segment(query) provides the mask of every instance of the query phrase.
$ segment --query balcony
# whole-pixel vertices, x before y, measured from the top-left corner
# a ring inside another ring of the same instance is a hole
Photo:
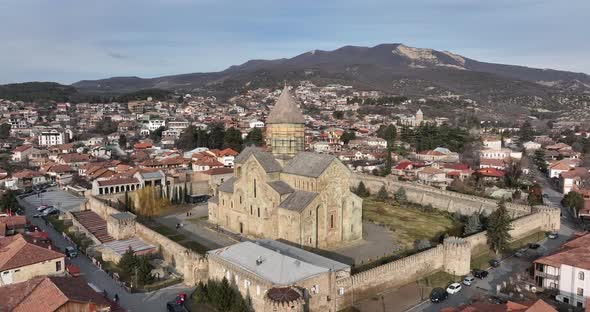
[[[559,276],[557,275],[550,274],[536,270],[535,272],[535,276],[540,277],[546,278],[549,279],[558,281],[559,280]]]

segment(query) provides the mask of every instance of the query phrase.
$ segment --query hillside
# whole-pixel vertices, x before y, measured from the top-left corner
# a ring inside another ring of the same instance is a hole
[[[33,102],[58,101],[66,101],[71,97],[77,93],[76,88],[51,82],[28,82],[26,83],[21,83],[0,85],[0,99],[5,99],[15,101]]]
[[[135,77],[120,77],[98,80],[87,80],[78,82],[72,85],[83,92],[108,92],[121,93],[150,88],[191,90],[197,88],[217,88],[241,86],[247,83],[251,86],[271,86],[284,80],[298,80],[302,79],[336,81],[396,92],[406,92],[393,88],[397,81],[404,79],[425,81],[436,87],[449,91],[481,98],[503,96],[536,96],[547,98],[549,92],[564,90],[578,92],[590,92],[590,76],[582,73],[578,73],[481,62],[448,52],[409,47],[402,44],[383,44],[372,47],[347,46],[331,51],[314,50],[294,57],[274,60],[252,60],[240,65],[232,66],[221,72],[184,74],[146,79]],[[410,93],[422,91],[408,89]]]

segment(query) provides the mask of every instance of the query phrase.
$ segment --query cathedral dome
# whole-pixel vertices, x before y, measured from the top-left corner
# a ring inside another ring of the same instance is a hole
[[[305,119],[302,113],[294,99],[291,95],[286,84],[283,90],[275,105],[269,114],[266,123],[269,124],[305,124]]]

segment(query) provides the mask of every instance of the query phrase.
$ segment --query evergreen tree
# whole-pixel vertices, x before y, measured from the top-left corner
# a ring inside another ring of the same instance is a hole
[[[118,145],[119,143],[120,148],[125,149],[127,145],[127,137],[123,134],[119,136]]]
[[[379,190],[376,195],[377,198],[381,200],[385,200],[388,199],[389,195],[383,184]]]
[[[579,193],[572,191],[571,191],[564,196],[561,202],[563,206],[564,206],[571,209],[575,216],[578,216],[580,210],[584,208],[584,200],[583,196]]]
[[[499,201],[497,209],[489,215],[487,222],[487,230],[486,234],[487,238],[487,242],[491,249],[497,254],[498,254],[506,248],[511,237],[509,232],[512,228],[511,223],[511,219],[503,201]]]
[[[208,143],[207,147],[211,149],[220,149],[223,147],[225,135],[225,130],[223,124],[219,123],[216,123],[209,125],[208,139]]]
[[[387,176],[387,175],[391,174],[391,170],[393,165],[391,149],[389,148],[388,147],[387,152],[386,159],[383,172],[383,176]]]
[[[119,261],[117,265],[120,270],[125,274],[129,275],[133,273],[134,268],[138,265],[138,260],[131,247],[132,246],[130,246],[127,251],[123,254]]]
[[[369,191],[366,187],[364,183],[361,181],[355,191],[355,194],[361,197],[366,197],[370,196],[370,192]]]
[[[261,128],[255,128],[248,132],[248,133],[245,140],[245,145],[248,146],[252,145],[257,146],[263,146],[264,144],[264,139],[263,132]]]
[[[403,203],[407,202],[407,195],[405,189],[402,187],[400,187],[396,192],[394,195],[395,200],[399,202],[399,203]]]
[[[356,139],[356,133],[353,131],[346,131],[348,132],[344,132],[340,138],[340,139],[345,145],[349,143],[352,140]]]
[[[392,124],[391,124],[387,126],[382,125],[377,131],[377,136],[387,141],[388,145],[389,148],[393,147],[395,140],[397,136],[397,131],[396,127]]]
[[[224,139],[223,137],[224,142],[223,146],[228,147],[238,152],[242,150],[243,145],[243,141],[241,132],[237,129],[232,127],[232,128],[227,129],[224,134]]]
[[[482,226],[479,214],[475,213],[477,214],[474,214],[469,217],[464,229],[464,235],[470,235],[478,232],[482,230],[483,226]]]

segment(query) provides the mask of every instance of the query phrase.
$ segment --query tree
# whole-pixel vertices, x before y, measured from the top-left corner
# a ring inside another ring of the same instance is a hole
[[[151,131],[149,136],[154,142],[158,142],[161,141],[163,130],[164,132],[166,128],[164,126],[160,126],[159,128],[153,131]]]
[[[134,268],[138,265],[138,260],[131,246],[129,246],[129,247],[122,256],[119,261],[117,265],[121,271],[125,274],[129,276],[133,273]]]
[[[257,146],[263,146],[264,144],[264,139],[263,132],[261,128],[255,128],[248,132],[248,133],[245,140],[245,145],[248,146],[252,145]]]
[[[352,140],[356,139],[356,133],[353,131],[349,131],[345,132],[341,135],[340,140],[345,144],[347,144]]]
[[[400,187],[396,192],[394,195],[395,200],[399,202],[399,203],[403,203],[407,202],[407,195],[405,189],[402,187]]]
[[[507,161],[505,161],[505,171],[504,169],[505,174],[504,178],[505,182],[505,185],[510,188],[514,188],[518,186],[519,180],[522,175],[522,172],[521,165],[520,161],[512,158],[511,158]]]
[[[548,168],[547,162],[545,160],[545,151],[542,149],[537,149],[534,154],[533,158],[534,162],[537,167],[541,172],[546,173]]]
[[[564,206],[571,209],[575,216],[578,216],[580,210],[584,208],[584,199],[582,195],[574,191],[571,191],[565,195],[560,203]]]
[[[519,135],[521,144],[531,140],[532,139],[534,135],[534,131],[529,121],[527,120],[520,128]]]
[[[387,141],[388,145],[388,147],[392,147],[394,145],[396,137],[397,137],[397,130],[393,124],[391,124],[387,126],[382,125],[377,131],[377,136]]]
[[[154,279],[153,275],[151,273],[154,267],[149,263],[149,259],[145,256],[138,256],[137,259],[137,281],[139,285],[144,285],[152,283]]]
[[[344,115],[344,112],[342,111],[334,111],[332,115],[335,119],[343,119]]]
[[[431,247],[431,243],[429,240],[425,239],[419,239],[421,240],[417,240],[414,242],[414,246],[416,250],[423,250],[427,249]]]
[[[392,167],[393,165],[391,149],[389,148],[388,147],[387,151],[383,174],[381,175],[386,176],[390,174],[391,174]]]
[[[227,129],[224,134],[224,142],[223,146],[228,147],[238,152],[242,150],[243,145],[243,141],[241,132],[237,129],[233,127],[232,127],[228,129]]]
[[[369,191],[366,187],[363,181],[361,181],[358,186],[355,190],[355,194],[361,197],[366,197],[370,196],[370,192]]]
[[[119,136],[119,138],[118,142],[119,146],[123,149],[125,149],[127,145],[127,137],[123,134]]]
[[[528,197],[528,201],[529,205],[542,205],[543,203],[543,196],[542,198],[543,192],[542,188],[537,182],[530,187]]]
[[[379,190],[376,195],[377,198],[381,200],[385,200],[389,198],[389,195],[383,184]]]
[[[152,186],[147,186],[136,191],[135,198],[133,202],[134,209],[133,212],[139,215],[148,217],[156,215],[170,206],[170,202],[165,198]]]
[[[211,149],[221,149],[224,143],[225,134],[225,130],[223,124],[219,123],[215,123],[210,125],[209,124],[208,130],[209,128],[208,137],[208,142],[207,147]]]
[[[0,125],[0,138],[5,139],[9,137],[10,136],[11,124],[5,123],[4,123]]]
[[[21,210],[21,208],[17,200],[15,191],[11,190],[8,190],[3,193],[1,198],[0,199],[0,212],[4,212],[8,213],[9,210],[11,214],[13,214]]]
[[[464,235],[470,235],[478,232],[482,230],[483,227],[481,223],[480,216],[479,214],[475,213],[475,214],[470,215],[464,229]]]
[[[512,228],[511,223],[511,219],[505,205],[504,201],[499,201],[497,209],[489,215],[487,222],[487,233],[486,231],[487,242],[491,249],[497,254],[498,254],[506,248],[511,237],[509,232]]]

